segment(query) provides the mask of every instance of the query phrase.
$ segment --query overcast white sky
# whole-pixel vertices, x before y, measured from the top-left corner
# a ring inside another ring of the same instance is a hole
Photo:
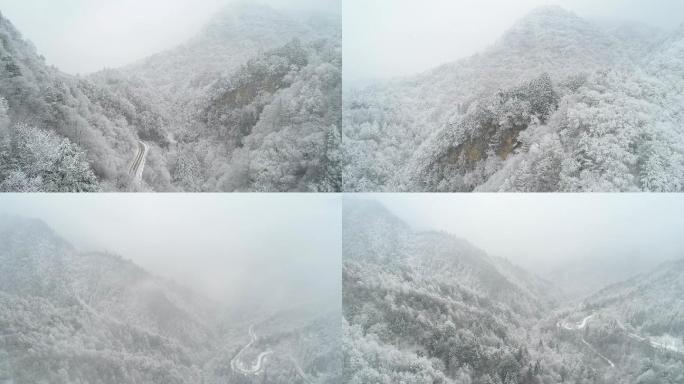
[[[359,196],[380,201],[401,218],[415,228],[445,231],[464,239],[493,255],[506,258],[523,267],[537,272],[553,270],[571,261],[578,261],[588,258],[606,258],[627,260],[631,257],[651,259],[653,266],[663,261],[684,257],[684,198],[678,194],[586,194],[371,194]]]
[[[4,194],[0,199],[0,214],[11,214],[42,219],[58,233],[80,249],[114,252],[158,275],[164,276],[209,294],[218,300],[249,299],[268,291],[264,296],[281,303],[295,303],[299,300],[336,300],[340,297],[341,261],[341,197],[333,194],[140,194],[73,194],[69,195],[45,194]]]
[[[12,21],[24,36],[35,44],[40,54],[44,55],[48,63],[56,66],[67,73],[90,73],[107,67],[113,68],[125,65],[160,51],[174,47],[196,34],[212,15],[226,5],[238,0],[24,0],[0,0],[0,12]],[[269,4],[277,9],[288,11],[340,12],[339,0],[242,0]]]
[[[402,76],[421,72],[441,64],[474,54],[489,46],[520,18],[536,7],[548,4],[557,4],[583,17],[598,20],[631,20],[671,28],[684,22],[684,1],[680,0],[420,0],[343,0],[344,80],[347,86],[375,78]]]

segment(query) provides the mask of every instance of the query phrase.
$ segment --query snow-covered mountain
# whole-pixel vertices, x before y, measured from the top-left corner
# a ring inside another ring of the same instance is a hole
[[[610,68],[621,64],[626,65],[630,64],[624,56],[625,45],[619,40],[597,26],[557,6],[545,6],[534,10],[526,16],[519,20],[496,42],[481,53],[465,59],[443,65],[418,76],[416,80],[420,85],[422,95],[430,97],[430,93],[436,94],[431,98],[455,91],[459,98],[449,96],[453,104],[480,93],[496,91],[501,88],[514,86],[537,77],[542,73],[548,73],[555,78],[560,78],[576,72]],[[428,92],[430,87],[441,92]]]
[[[547,295],[542,301],[554,302],[555,300],[550,284],[516,267],[505,260],[488,254],[466,241],[442,232],[426,231],[415,231],[377,202],[350,199],[345,201],[343,216],[343,249],[345,261],[356,261],[409,267],[418,275],[446,281],[457,281],[476,293],[493,298],[499,301],[518,301],[532,313],[545,304],[536,301]]]
[[[568,300],[555,285],[501,259],[487,254],[466,242],[447,233],[415,231],[377,202],[350,199],[345,201],[343,221],[343,311],[344,375],[347,382],[476,383],[519,383],[526,384],[576,382],[590,383],[641,382],[678,383],[684,376],[682,345],[682,260],[663,264],[654,271],[605,288],[580,301]]]
[[[636,276],[630,279],[604,288],[582,301],[582,306],[585,310],[599,312],[606,318],[612,316],[623,325],[627,325],[640,335],[657,338],[666,335],[679,340],[679,345],[684,347],[684,291],[684,260],[675,260],[661,265],[653,271]],[[679,348],[680,352],[684,355],[684,348]]]
[[[489,255],[466,242],[445,233],[413,231],[377,202],[345,200],[343,223],[344,239],[343,294],[345,357],[345,378],[350,382],[376,382],[384,377],[391,382],[403,380],[414,383],[453,383],[455,378],[468,375],[479,378],[510,359],[515,365],[502,368],[502,375],[518,375],[518,370],[526,367],[530,357],[525,347],[525,329],[529,322],[536,323],[546,311],[552,308],[559,296],[551,284],[500,259]]]
[[[0,220],[0,307],[0,331],[3,335],[0,341],[0,367],[6,367],[0,376],[16,383],[48,381],[71,382],[98,380],[124,382],[155,381],[156,376],[172,382],[197,374],[192,367],[211,349],[214,325],[207,323],[213,308],[209,301],[185,289],[153,276],[130,262],[110,254],[80,253],[40,221],[2,216]]]
[[[681,90],[682,84],[682,56],[679,47],[681,31],[668,33],[632,24],[609,29],[598,26],[556,6],[539,8],[517,22],[494,44],[479,54],[447,64],[413,77],[383,82],[345,94],[344,106],[345,190],[472,191],[626,191],[639,190],[680,191],[684,181]],[[540,116],[534,102],[556,94],[545,116]]]
[[[155,54],[136,63],[126,66],[123,71],[140,78],[155,88],[162,91],[167,98],[174,98],[173,94],[178,92],[182,96],[191,96],[189,89],[206,87],[212,83],[222,74],[228,75],[260,53],[279,47],[295,39],[311,40],[320,37],[313,29],[267,6],[242,1],[226,7],[213,17],[197,36],[173,49]]]
[[[101,188],[115,189],[128,162],[127,154],[133,152],[137,133],[135,127],[145,130],[150,129],[143,124],[132,103],[117,98],[108,90],[97,86],[89,80],[64,74],[52,67],[47,66],[32,44],[23,38],[10,21],[0,15],[0,54],[3,63],[0,67],[0,154],[3,158],[0,173],[0,188],[4,191],[93,191]],[[155,116],[154,109],[141,103],[137,107],[149,111],[149,116]]]
[[[253,2],[239,2],[218,13],[196,36],[174,48],[118,69],[107,69],[84,77],[70,76],[46,65],[33,46],[4,18],[0,19],[2,65],[0,69],[0,126],[4,138],[0,152],[12,165],[0,169],[0,189],[14,191],[132,190],[177,191],[338,191],[341,187],[340,131],[341,117],[341,30],[339,17],[286,14]],[[78,167],[62,167],[65,180],[45,183],[57,156],[48,157],[39,149],[13,150],[10,136],[16,132],[30,142],[43,135],[56,134],[52,146],[58,146],[60,138],[68,138]],[[131,177],[129,167],[136,155],[139,140],[148,146],[141,182]],[[22,156],[38,157],[45,166],[34,170]],[[68,176],[79,173],[77,179],[90,182],[72,182]]]
[[[549,321],[556,321],[556,335],[569,348],[579,346],[599,363],[596,368],[604,382],[615,382],[621,380],[632,382],[676,383],[684,380],[684,321],[682,316],[683,304],[684,260],[680,259],[662,264],[653,270],[616,284],[608,286],[589,296],[576,305],[567,306]]]
[[[96,382],[105,383],[300,383],[337,383],[341,373],[339,307],[323,303],[294,308],[283,307],[273,312],[258,312],[238,318],[229,316],[230,309],[174,282],[153,275],[131,262],[113,254],[80,252],[40,221],[0,215],[0,382],[23,383],[49,382],[54,383]],[[261,363],[262,367],[258,372],[241,372],[230,362],[238,358],[241,366],[250,366],[258,354],[266,352],[272,356]],[[249,330],[255,331],[256,343],[249,343]]]

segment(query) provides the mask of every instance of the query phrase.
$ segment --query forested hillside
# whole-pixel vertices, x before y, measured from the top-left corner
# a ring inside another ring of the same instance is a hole
[[[625,332],[629,335],[638,335],[637,341],[651,341],[652,346],[661,347],[667,350],[684,354],[684,318],[682,314],[684,310],[684,260],[665,263],[655,270],[649,273],[637,276],[624,282],[609,286],[590,296],[582,302],[582,309],[588,313],[597,313],[612,332]]]
[[[8,159],[0,170],[0,188],[7,191],[124,191],[336,191],[341,189],[341,34],[339,17],[285,15],[266,6],[241,2],[225,9],[214,17],[197,36],[175,48],[122,68],[105,70],[85,76],[71,76],[47,65],[35,48],[7,19],[0,17],[0,125],[2,131],[0,155]],[[131,177],[129,167],[136,155],[138,140],[149,146],[141,181]],[[29,142],[22,149],[14,142]],[[42,165],[31,164],[34,158]]]
[[[508,277],[509,269],[499,268],[493,258],[464,241],[444,233],[414,232],[376,202],[349,201],[344,210],[344,258],[343,285],[345,376],[349,383],[379,382],[450,383],[475,379],[479,382],[515,382],[526,374],[530,364],[535,364],[527,349],[527,326],[550,308],[555,299],[549,284],[529,274],[524,275],[529,286],[518,285],[517,280]]]
[[[684,60],[684,28],[669,33],[629,23],[613,29],[602,28],[556,6],[537,9],[519,21],[494,44],[483,52],[410,78],[387,81],[345,93],[344,122],[345,190],[467,191],[681,191],[684,184],[683,88]]]
[[[466,242],[447,233],[415,231],[378,203],[351,199],[345,201],[343,221],[343,322],[344,378],[350,383],[475,383],[479,384],[596,383],[678,383],[684,376],[684,355],[680,351],[682,337],[677,327],[682,318],[677,311],[681,304],[678,287],[683,275],[680,262],[664,265],[656,271],[602,291],[580,303],[571,302],[554,285],[503,260],[489,255]]]
[[[289,308],[285,305],[273,312],[263,311],[253,305],[253,311],[238,318],[229,316],[231,308],[224,303],[218,303],[173,282],[153,275],[131,262],[113,254],[80,252],[40,221],[0,216],[0,382],[22,383],[224,383],[338,383],[341,372],[339,307],[315,303],[306,307]],[[245,368],[241,371],[231,361],[239,360],[239,367],[251,367],[260,353],[268,352],[258,371]],[[256,342],[250,343],[248,329],[255,332]]]
[[[4,191],[52,190],[57,191],[87,191],[100,188],[100,184],[107,184],[106,189],[126,188],[125,171],[128,153],[133,152],[135,141],[135,130],[131,128],[125,118],[117,118],[134,108],[128,103],[115,103],[110,92],[95,86],[90,80],[66,75],[46,65],[30,42],[26,41],[7,19],[0,16],[0,55],[3,63],[0,67],[0,110],[2,134],[2,149],[0,154],[4,159],[0,173],[0,182]],[[83,182],[71,182],[72,175],[78,169],[82,174]],[[61,177],[55,175],[55,169],[62,173]],[[67,164],[59,165],[66,160]]]

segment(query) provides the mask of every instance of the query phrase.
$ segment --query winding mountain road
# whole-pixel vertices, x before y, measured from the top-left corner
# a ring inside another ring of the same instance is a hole
[[[249,343],[244,346],[235,356],[230,362],[231,368],[234,372],[243,374],[248,375],[259,375],[263,368],[263,364],[267,356],[273,353],[269,350],[260,353],[257,358],[254,364],[249,367],[245,367],[245,364],[241,360],[241,355],[255,343],[257,339],[257,337],[253,329],[253,324],[249,329],[248,333],[249,333],[251,339]]]
[[[562,321],[558,321],[556,326],[569,330],[581,330],[586,327],[587,323],[596,315],[592,314],[587,316],[580,322],[573,325]],[[615,367],[615,364],[609,359],[598,351],[584,339],[583,333],[580,333],[580,337],[583,344],[584,344],[593,352],[606,362],[613,368]]]
[[[140,182],[142,180],[142,176],[144,169],[145,164],[146,156],[150,148],[142,141],[138,141],[137,152],[129,168],[129,175],[133,177],[136,182]]]
[[[616,319],[618,327],[625,332],[625,335],[630,338],[642,342],[647,342],[652,348],[661,349],[684,354],[684,352],[673,345],[664,344],[628,331],[624,325],[620,321]],[[582,330],[587,324],[596,314],[592,314],[586,317],[581,322],[573,324],[558,320],[557,327],[566,329],[567,330]],[[615,367],[613,362],[599,352],[584,339],[583,335],[580,334],[582,343],[586,345],[589,349],[608,363],[611,367]]]
[[[556,326],[562,327],[568,330],[578,330],[582,329],[586,326],[588,321],[593,317],[595,316],[595,313],[584,318],[581,322],[577,323],[574,325],[569,325],[568,323],[559,321]]]

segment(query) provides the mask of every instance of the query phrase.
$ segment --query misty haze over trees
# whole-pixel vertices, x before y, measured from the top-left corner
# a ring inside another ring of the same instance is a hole
[[[381,81],[364,88],[345,91],[343,114],[344,190],[351,191],[682,191],[684,187],[684,99],[684,25],[671,32],[635,23],[626,23],[608,28],[581,18],[559,6],[546,6],[534,10],[517,22],[495,43],[480,53],[404,79]]]
[[[572,295],[547,280],[518,267],[506,260],[486,253],[468,242],[445,232],[416,230],[375,201],[350,198],[343,202],[343,330],[344,378],[347,383],[503,384],[572,383],[681,383],[684,376],[684,258],[653,266],[651,270],[633,271],[634,277],[619,283],[609,285],[587,296]]]
[[[592,192],[684,192],[684,26],[672,23],[684,13],[684,1],[606,0],[600,4],[583,0],[151,0],[0,1],[0,384],[684,384],[684,200],[679,193],[587,193]],[[648,8],[654,11],[637,19],[655,26],[617,20]],[[181,192],[177,193],[92,193],[88,192]]]
[[[38,191],[84,192],[95,191],[339,191],[341,187],[341,33],[339,15],[285,13],[250,1],[237,1],[224,8],[193,38],[175,48],[120,68],[104,70],[84,76],[72,76],[50,66],[30,42],[5,17],[0,16],[0,191]],[[136,180],[137,165],[132,165],[137,157],[144,157],[141,180]],[[138,153],[139,141],[150,147],[148,153]]]
[[[338,300],[321,300],[303,297],[294,298],[277,306],[265,305],[246,292],[242,301],[227,302],[217,301],[169,279],[156,276],[129,260],[108,252],[84,252],[73,246],[40,220],[0,215],[0,382],[13,384],[32,383],[208,383],[341,383],[340,309]],[[262,288],[261,294],[285,289],[283,281]]]

